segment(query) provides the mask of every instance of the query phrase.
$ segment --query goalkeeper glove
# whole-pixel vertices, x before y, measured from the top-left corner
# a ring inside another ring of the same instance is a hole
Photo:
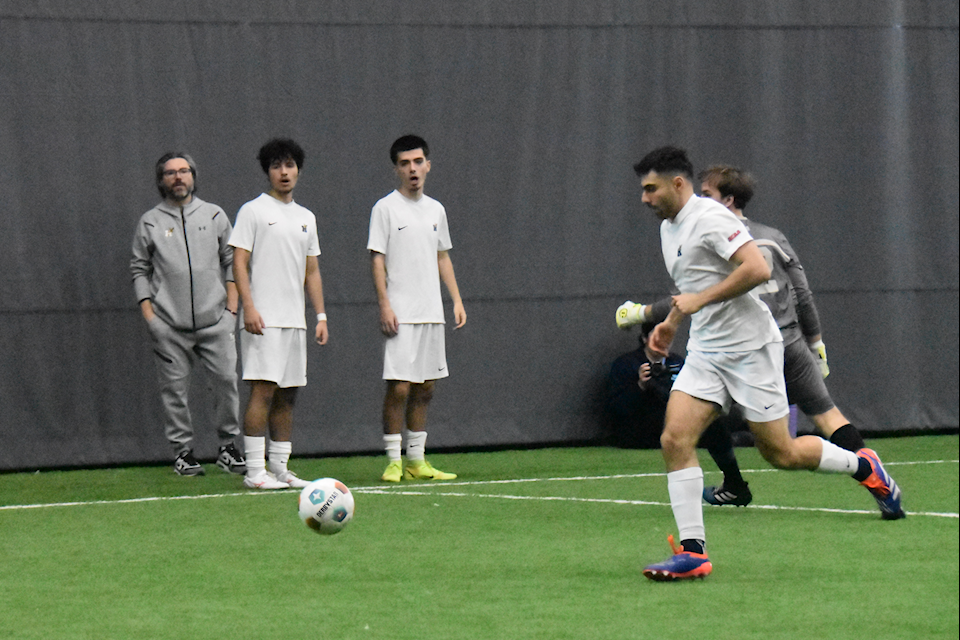
[[[830,372],[828,364],[825,346],[822,340],[818,340],[818,341],[808,345],[821,371],[823,378],[826,378]]]
[[[640,324],[646,321],[645,305],[626,301],[616,310],[616,324],[619,329],[627,329],[633,325]]]

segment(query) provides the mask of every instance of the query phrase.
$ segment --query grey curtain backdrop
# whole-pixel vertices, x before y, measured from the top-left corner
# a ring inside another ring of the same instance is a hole
[[[832,372],[828,382],[839,406],[854,423],[871,431],[957,428],[958,416],[958,2],[897,2],[505,1],[97,1],[0,2],[0,470],[168,460],[148,333],[134,300],[128,266],[132,236],[139,216],[157,201],[152,165],[165,150],[186,148],[199,162],[198,196],[223,206],[230,216],[267,187],[254,155],[266,139],[281,134],[298,138],[308,154],[295,199],[317,213],[331,339],[327,347],[310,347],[307,385],[296,409],[295,456],[380,450],[381,340],[365,245],[370,207],[395,185],[386,149],[401,133],[418,132],[431,142],[433,167],[426,191],[446,205],[452,229],[454,263],[470,320],[463,330],[447,333],[451,377],[439,383],[429,425],[431,447],[499,446],[595,440],[602,434],[605,375],[615,356],[636,346],[636,336],[615,329],[613,312],[623,300],[650,301],[668,292],[655,219],[643,206],[631,165],[653,147],[672,142],[688,149],[697,167],[725,161],[754,171],[760,187],[746,214],[783,230],[803,259],[820,309]],[[193,387],[199,458],[212,458],[216,447],[202,376]]]

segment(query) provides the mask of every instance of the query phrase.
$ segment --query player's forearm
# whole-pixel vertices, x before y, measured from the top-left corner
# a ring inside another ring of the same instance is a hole
[[[325,313],[325,309],[323,293],[322,278],[319,270],[316,266],[308,269],[305,280],[307,294],[316,313]],[[312,264],[316,265],[315,257]]]
[[[724,280],[706,289],[698,294],[701,307],[729,300],[747,292],[770,279],[772,271],[755,243],[751,242],[744,245],[734,253],[731,259],[737,266]]]
[[[390,308],[389,298],[387,292],[387,283],[385,261],[385,255],[375,252],[371,252],[371,267],[372,277],[379,305],[381,309]]]
[[[452,261],[446,251],[438,253],[438,266],[441,279],[445,286],[451,298],[455,304],[462,304],[462,301],[456,280]]]
[[[225,284],[227,295],[227,299],[226,306],[228,310],[235,314],[237,313],[239,296],[235,282],[231,281],[227,281]]]
[[[250,252],[242,249],[236,249],[234,254],[233,271],[235,285],[240,302],[245,309],[253,308],[253,302],[249,276],[249,264]]]
[[[769,279],[769,270],[764,271],[758,271],[745,265],[741,265],[723,281],[705,290],[702,295],[705,302],[704,306],[729,300],[745,293]],[[767,273],[766,277],[757,274]]]

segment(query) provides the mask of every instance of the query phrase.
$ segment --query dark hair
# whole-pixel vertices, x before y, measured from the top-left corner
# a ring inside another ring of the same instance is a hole
[[[671,146],[664,146],[651,151],[639,162],[633,166],[634,171],[641,178],[653,171],[662,176],[670,176],[682,174],[692,181],[693,177],[693,167],[686,154],[685,150]]]
[[[155,168],[156,180],[156,184],[162,198],[166,198],[167,196],[163,183],[163,174],[165,164],[170,160],[177,158],[182,158],[188,163],[194,180],[194,193],[196,190],[197,175],[196,164],[192,157],[184,152],[176,151],[178,152],[168,152],[161,156],[157,162]]]
[[[755,181],[750,174],[735,167],[727,165],[712,165],[700,173],[698,177],[701,183],[708,182],[717,189],[722,197],[733,196],[734,200],[734,208],[743,209],[754,195]]]
[[[412,135],[405,135],[397,139],[390,147],[390,159],[392,164],[396,164],[398,155],[403,152],[410,151],[418,149],[422,149],[425,157],[429,159],[429,148],[426,141],[421,136]]]
[[[264,173],[269,173],[270,166],[276,162],[281,162],[291,158],[295,163],[300,171],[303,167],[305,158],[305,154],[301,146],[291,139],[287,138],[274,138],[262,146],[259,151],[257,156]]]
[[[639,325],[639,337],[641,341],[641,344],[648,339],[650,334],[657,325],[659,323],[652,321],[647,321]]]

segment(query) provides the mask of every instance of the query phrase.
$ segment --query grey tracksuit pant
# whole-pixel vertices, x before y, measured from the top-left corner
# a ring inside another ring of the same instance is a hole
[[[165,415],[164,426],[166,436],[177,454],[193,448],[193,429],[188,402],[191,370],[198,359],[203,364],[215,403],[215,417],[220,445],[230,444],[239,434],[239,398],[237,384],[237,356],[235,338],[236,317],[225,309],[220,319],[215,325],[194,331],[175,330],[157,316],[149,323],[161,391],[161,399]]]

